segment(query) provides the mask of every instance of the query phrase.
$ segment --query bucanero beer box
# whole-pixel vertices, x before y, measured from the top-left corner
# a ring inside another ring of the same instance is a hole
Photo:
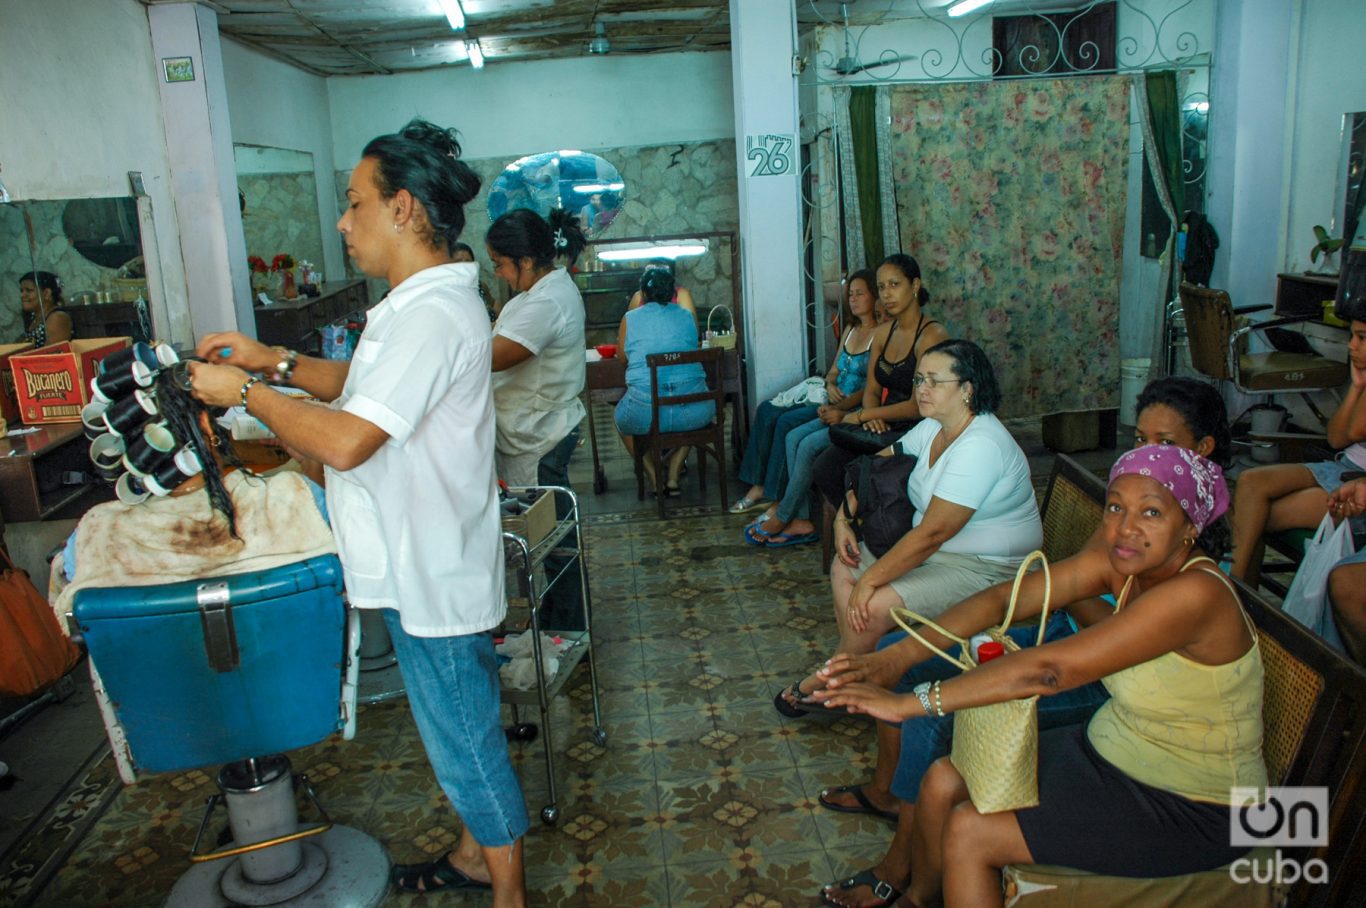
[[[19,417],[25,424],[68,422],[80,421],[82,407],[91,400],[90,380],[97,374],[98,364],[105,356],[129,345],[130,337],[107,337],[72,340],[9,356],[9,361],[19,408]]]
[[[8,360],[11,356],[33,349],[33,344],[29,342],[0,345],[0,417],[9,422],[20,422],[20,417],[12,373],[9,367]]]

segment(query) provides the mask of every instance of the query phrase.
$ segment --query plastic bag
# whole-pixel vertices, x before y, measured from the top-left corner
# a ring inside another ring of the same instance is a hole
[[[350,360],[354,350],[347,327],[343,324],[324,325],[320,330],[322,358],[329,360]]]
[[[806,379],[794,386],[779,393],[772,398],[772,403],[779,407],[791,407],[806,404],[821,405],[827,403],[827,394],[824,384],[824,379],[816,377]]]
[[[1332,516],[1325,516],[1312,538],[1305,543],[1305,553],[1283,603],[1283,611],[1308,628],[1337,650],[1345,652],[1344,645],[1336,626],[1328,596],[1327,586],[1329,575],[1338,562],[1355,553],[1349,520],[1344,520],[1334,528]]]

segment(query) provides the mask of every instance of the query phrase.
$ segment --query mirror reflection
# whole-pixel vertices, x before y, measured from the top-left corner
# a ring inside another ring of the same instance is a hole
[[[577,213],[586,236],[600,236],[617,216],[625,196],[625,184],[617,168],[600,156],[575,150],[562,150],[525,156],[508,165],[490,186],[488,207],[491,220],[495,220],[510,210],[527,207],[546,218],[552,209],[561,208]]]
[[[9,343],[17,340],[25,332],[27,320],[22,313],[19,284],[23,276],[37,270],[34,261],[34,244],[29,220],[21,202],[0,205],[0,343]]]
[[[247,256],[259,258],[268,265],[280,254],[290,255],[297,263],[309,262],[315,270],[322,267],[323,247],[313,157],[311,153],[297,150],[234,143],[234,158]]]
[[[70,330],[74,336],[144,335],[151,331],[146,308],[147,286],[141,250],[141,234],[136,202],[129,197],[85,199],[27,200],[0,206],[0,341],[43,340],[51,342]],[[25,295],[20,279],[31,272],[40,275]],[[69,319],[52,318],[55,309],[63,310]]]
[[[1341,236],[1350,242],[1361,229],[1361,218],[1366,205],[1366,194],[1363,190],[1363,172],[1366,168],[1366,112],[1345,113],[1343,122],[1345,165],[1341,178],[1344,189],[1340,194],[1342,198],[1342,229]]]

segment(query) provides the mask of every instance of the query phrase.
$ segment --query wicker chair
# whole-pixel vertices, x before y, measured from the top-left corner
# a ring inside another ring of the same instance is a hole
[[[1189,875],[1150,879],[1107,877],[1067,868],[1042,865],[1010,865],[1003,871],[1007,903],[1020,908],[1147,906],[1223,905],[1254,906],[1330,906],[1366,903],[1366,829],[1366,671],[1346,659],[1244,585],[1235,581],[1245,609],[1256,625],[1265,674],[1263,755],[1271,785],[1326,786],[1329,792],[1328,844],[1313,851],[1281,849],[1294,859],[1322,859],[1329,868],[1328,884],[1303,881],[1287,886],[1233,882],[1227,867]],[[1260,847],[1250,855],[1262,865],[1277,860],[1274,850]]]

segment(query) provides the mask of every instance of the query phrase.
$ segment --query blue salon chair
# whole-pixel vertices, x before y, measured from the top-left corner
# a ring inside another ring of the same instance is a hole
[[[144,587],[83,589],[74,597],[73,620],[89,651],[106,725],[126,781],[136,773],[174,772],[220,763],[219,793],[211,800],[191,853],[192,868],[175,884],[167,904],[193,906],[264,905],[374,906],[382,901],[388,886],[388,858],[379,842],[357,830],[329,823],[305,777],[296,778],[282,752],[316,743],[340,730],[347,740],[354,736],[360,619],[344,605],[341,566],[330,554],[264,571]],[[226,801],[232,843],[216,852],[202,854],[198,845],[218,800]],[[300,828],[295,785],[309,794],[323,822]]]

